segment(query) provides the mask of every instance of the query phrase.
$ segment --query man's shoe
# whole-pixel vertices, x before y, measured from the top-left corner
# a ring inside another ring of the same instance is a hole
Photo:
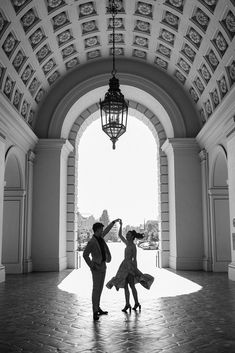
[[[93,313],[93,319],[94,321],[98,321],[99,320],[99,316],[98,312],[99,311]]]
[[[104,311],[100,308],[99,307],[98,314],[99,315],[107,315],[108,313],[108,311]]]

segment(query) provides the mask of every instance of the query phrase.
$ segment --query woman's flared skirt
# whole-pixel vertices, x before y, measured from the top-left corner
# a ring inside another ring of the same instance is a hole
[[[132,261],[124,260],[120,265],[118,270],[115,276],[113,277],[107,282],[106,287],[110,289],[114,286],[118,291],[120,287],[121,288],[124,288],[125,285],[127,280],[128,275],[132,275],[134,278],[134,282],[135,284],[139,283],[145,288],[149,290],[154,280],[154,277],[149,274],[143,273],[138,269]]]

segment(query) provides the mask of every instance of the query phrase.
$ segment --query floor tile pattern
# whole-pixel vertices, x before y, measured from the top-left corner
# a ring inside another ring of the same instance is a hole
[[[169,273],[174,273],[201,286],[202,290],[188,294],[165,297],[154,297],[153,293],[143,299],[141,312],[126,314],[120,311],[124,304],[124,300],[120,303],[120,297],[123,293],[111,291],[104,295],[102,307],[109,310],[109,315],[100,317],[99,322],[93,322],[91,311],[90,296],[83,292],[81,288],[79,293],[72,293],[61,289],[57,286],[73,272],[69,270],[58,273],[35,273],[24,275],[8,275],[5,282],[0,284],[0,353],[16,353],[20,352],[35,353],[83,353],[87,352],[114,353],[126,352],[147,353],[235,353],[235,282],[229,281],[226,273],[214,273],[175,271],[169,270]],[[76,270],[74,276],[79,276],[81,270]]]

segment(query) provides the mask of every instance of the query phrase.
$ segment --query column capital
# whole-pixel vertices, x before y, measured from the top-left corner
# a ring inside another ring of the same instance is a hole
[[[202,162],[207,160],[208,156],[206,149],[202,149],[199,153],[200,161]]]
[[[198,144],[195,138],[168,138],[161,147],[164,152],[167,153],[170,151],[172,152],[175,151],[179,150],[180,151],[184,150],[187,151],[194,151],[198,153],[200,149]]]
[[[36,152],[40,150],[54,150],[61,151],[64,147],[64,150],[68,153],[72,152],[73,151],[73,147],[70,142],[66,139],[62,139],[40,139],[35,149]]]
[[[33,163],[35,159],[35,153],[31,150],[29,150],[27,156],[28,161]]]

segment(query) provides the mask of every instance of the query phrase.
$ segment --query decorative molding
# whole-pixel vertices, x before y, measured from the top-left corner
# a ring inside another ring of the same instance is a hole
[[[38,138],[25,121],[16,111],[6,100],[0,99],[0,128],[7,139],[11,140],[21,148],[26,153],[29,149],[33,149],[37,142]]]

